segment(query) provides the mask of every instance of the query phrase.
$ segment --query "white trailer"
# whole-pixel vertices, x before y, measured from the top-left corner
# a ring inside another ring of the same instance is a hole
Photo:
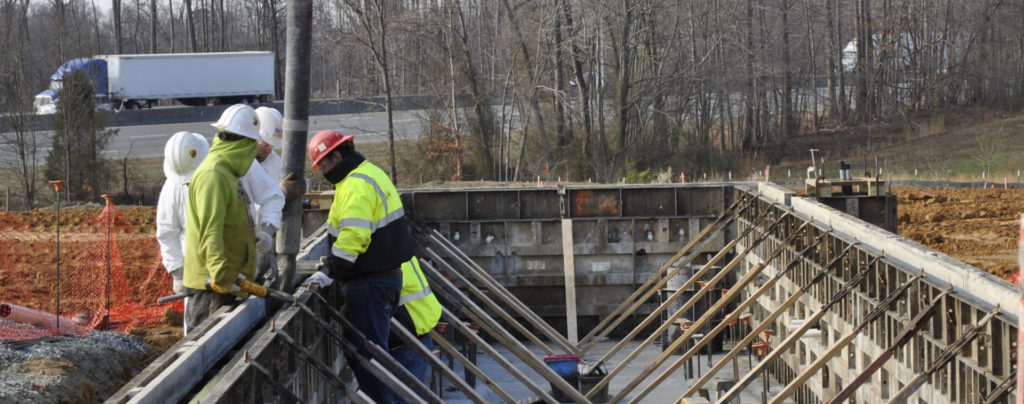
[[[141,108],[155,105],[159,100],[176,100],[183,104],[193,106],[214,104],[252,103],[270,100],[274,93],[274,53],[248,51],[243,52],[152,54],[118,55],[102,55],[84,59],[75,59],[64,64],[51,77],[51,88],[37,95],[35,103],[38,113],[52,113],[65,75],[75,72],[83,72],[95,86],[97,101],[115,110]]]
[[[270,52],[227,52],[219,53],[155,54],[145,55],[110,55],[103,58],[107,60],[109,84],[109,96],[112,101],[137,101],[146,100],[150,103],[160,99],[176,99],[187,105],[204,104],[210,99],[216,103],[259,102],[259,97],[274,94],[274,55]]]

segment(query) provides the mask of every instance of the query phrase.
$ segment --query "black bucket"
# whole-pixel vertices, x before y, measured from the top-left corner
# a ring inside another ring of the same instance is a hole
[[[595,367],[586,374],[579,376],[579,389],[581,393],[585,395],[604,379],[607,375],[607,373],[603,367],[603,364]],[[608,402],[609,398],[608,393],[608,384],[605,384],[594,396],[590,401],[594,403],[603,403]]]

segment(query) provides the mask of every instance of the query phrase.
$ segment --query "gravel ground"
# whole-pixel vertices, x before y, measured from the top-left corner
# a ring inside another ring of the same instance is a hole
[[[29,344],[0,342],[0,403],[84,403],[101,402],[114,393],[137,373],[137,368],[151,351],[150,347],[137,337],[121,333],[94,331],[84,338],[69,337],[44,340]]]

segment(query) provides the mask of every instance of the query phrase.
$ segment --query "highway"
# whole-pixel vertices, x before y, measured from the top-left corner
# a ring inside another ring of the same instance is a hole
[[[162,157],[165,143],[177,131],[187,131],[199,133],[211,141],[216,131],[211,125],[212,121],[167,124],[108,127],[119,131],[103,152],[104,157],[110,159]],[[333,129],[356,136],[357,145],[387,141],[387,127],[386,114],[382,112],[360,112],[357,113],[310,116],[310,135],[324,129]],[[410,139],[418,137],[426,119],[427,110],[394,111],[395,140]],[[41,131],[35,133],[39,141],[38,162],[43,164],[50,149],[52,132]],[[0,167],[18,166],[16,156],[7,144],[2,144],[0,148]]]
[[[162,157],[165,143],[177,131],[187,131],[200,134],[211,141],[217,130],[208,123],[188,123],[115,127],[119,132],[104,152],[104,156],[109,159]],[[375,143],[387,141],[387,126],[386,115],[383,111],[351,114],[310,116],[310,134],[326,129],[334,129],[346,134],[355,135],[357,144]],[[396,140],[416,138],[423,126],[421,117],[426,111],[417,110],[413,111],[395,111],[394,116],[395,135]]]

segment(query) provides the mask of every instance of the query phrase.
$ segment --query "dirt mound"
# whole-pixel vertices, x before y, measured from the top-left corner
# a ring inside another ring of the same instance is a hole
[[[155,219],[156,211],[155,207],[131,206],[120,206],[116,208],[124,215],[126,221],[118,221],[114,224],[114,228],[122,231],[127,230],[129,224],[135,233],[155,235]],[[40,231],[55,231],[57,220],[57,211],[52,209],[34,209],[30,211],[12,212],[26,225]],[[74,208],[66,209],[62,208],[60,215],[61,232],[69,231],[98,216],[103,211],[102,207],[79,209]]]
[[[1017,253],[1017,241],[1020,229],[1019,215],[1024,212],[1024,189],[978,188],[953,189],[949,188],[893,188],[899,199],[899,234],[990,273],[1006,278],[1018,272]]]

